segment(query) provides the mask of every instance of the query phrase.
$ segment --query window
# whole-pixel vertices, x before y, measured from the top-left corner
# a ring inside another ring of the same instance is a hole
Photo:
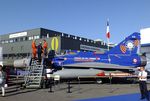
[[[8,43],[8,40],[5,40],[5,43]]]
[[[4,42],[6,41],[2,41],[2,44],[6,43]]]
[[[26,42],[28,39],[28,37],[25,37]]]
[[[49,33],[47,33],[47,38],[49,38]]]
[[[12,39],[8,41],[11,43],[13,43],[15,41]]]
[[[106,45],[105,41],[104,44],[105,45]]]
[[[64,36],[63,32],[62,35],[63,36]]]
[[[18,38],[17,40],[16,38],[14,42],[18,42]]]
[[[76,35],[75,38],[76,39],[77,39]]]
[[[23,37],[22,38],[21,36],[20,41],[23,41]]]
[[[23,37],[23,41],[27,40],[26,39],[26,37]]]
[[[37,39],[41,38],[37,35],[33,37],[35,38],[33,39]]]
[[[83,38],[78,39],[81,41],[82,39]]]
[[[33,36],[31,36],[30,35],[29,40],[33,40]]]

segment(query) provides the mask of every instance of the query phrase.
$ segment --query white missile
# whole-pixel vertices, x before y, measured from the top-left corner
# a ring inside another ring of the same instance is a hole
[[[62,69],[64,70],[60,70],[53,73],[55,75],[59,75],[61,79],[77,78],[79,77],[86,76],[84,77],[89,76],[96,76],[100,74],[101,73],[105,74],[104,73],[104,71],[96,69]]]

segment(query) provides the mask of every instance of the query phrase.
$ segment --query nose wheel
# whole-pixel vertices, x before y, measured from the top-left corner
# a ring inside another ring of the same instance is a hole
[[[96,79],[96,83],[98,84],[102,84],[102,79]]]

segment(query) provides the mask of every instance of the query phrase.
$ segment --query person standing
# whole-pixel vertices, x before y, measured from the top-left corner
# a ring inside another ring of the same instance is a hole
[[[0,86],[2,90],[2,95],[4,98],[5,94],[5,88],[6,78],[6,74],[2,69],[2,67],[4,66],[0,65]]]
[[[47,56],[47,52],[48,44],[44,38],[43,43],[43,52],[45,58]]]
[[[140,67],[139,69],[140,69],[138,76],[139,80],[139,86],[141,95],[141,99],[145,99],[145,98],[149,101],[150,101],[149,97],[149,93],[147,89],[147,82],[146,84],[147,78],[147,72],[146,72],[144,67]]]
[[[36,59],[37,49],[36,44],[34,39],[32,42],[32,58],[35,59]]]
[[[43,49],[42,47],[42,43],[40,42],[37,48],[38,58],[39,64],[41,62]]]

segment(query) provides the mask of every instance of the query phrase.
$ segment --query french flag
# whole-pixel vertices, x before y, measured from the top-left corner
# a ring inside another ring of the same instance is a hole
[[[106,36],[109,40],[110,36],[109,25],[109,20],[107,20],[107,29]]]

